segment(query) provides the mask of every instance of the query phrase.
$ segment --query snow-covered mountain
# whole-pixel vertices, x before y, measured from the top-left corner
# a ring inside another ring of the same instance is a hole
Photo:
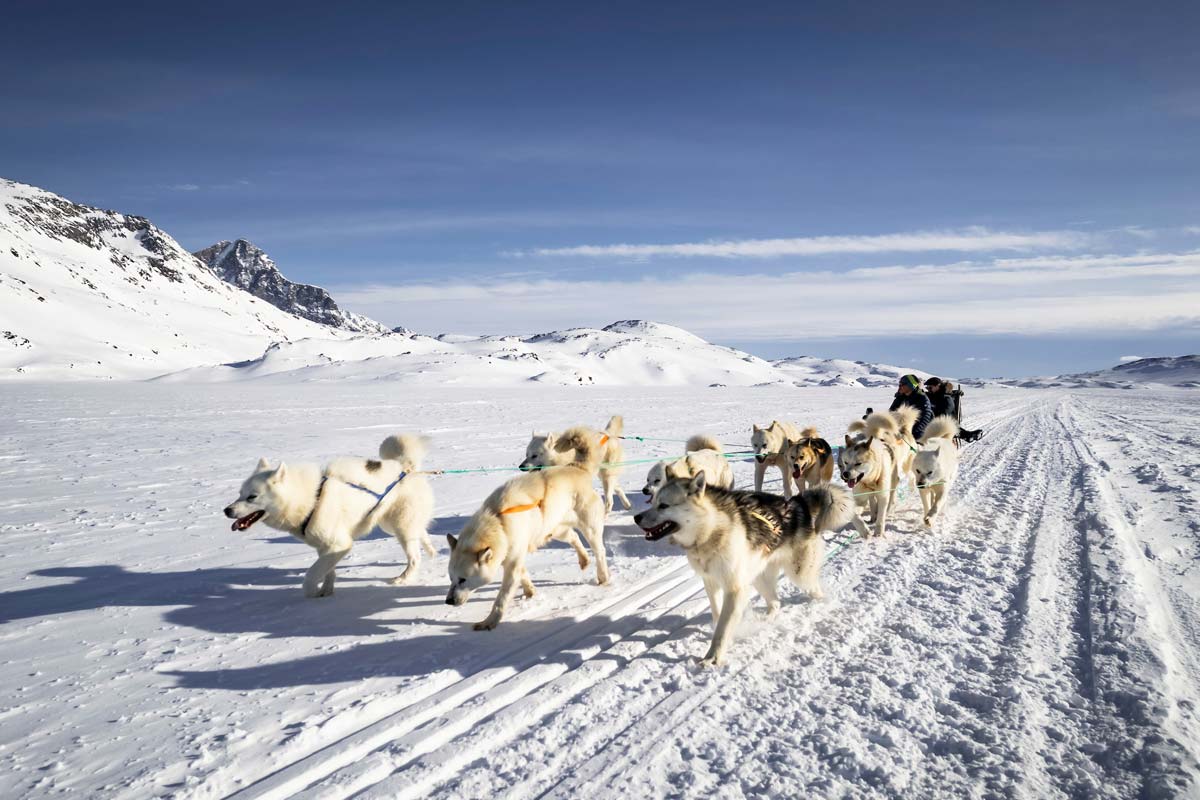
[[[273,260],[260,248],[245,239],[222,241],[193,254],[203,262],[219,277],[284,311],[321,324],[358,333],[385,334],[392,332],[391,328],[362,315],[341,309],[324,288],[290,281],[282,274]]]
[[[0,376],[57,379],[76,377],[149,377],[194,366],[255,357],[272,343],[309,337],[346,338],[348,334],[288,314],[223,281],[171,237],[144,218],[81,205],[36,188],[0,178]]]
[[[823,359],[811,356],[798,356],[772,361],[775,367],[785,373],[795,382],[800,385],[839,386],[895,387],[902,375],[915,374],[923,381],[931,374],[918,370],[865,362],[839,359]]]
[[[0,179],[0,378],[149,378],[169,375],[174,380],[237,380],[269,377],[278,380],[386,380],[409,384],[504,385],[526,384],[652,386],[891,386],[904,369],[867,363],[799,357],[772,363],[739,350],[713,344],[680,328],[649,321],[623,320],[601,329],[577,328],[525,336],[423,336],[399,328],[396,333],[367,318],[341,310],[323,289],[289,282],[262,250],[243,240],[220,243],[193,255],[145,218],[84,206],[31,186]]]
[[[1103,370],[1050,377],[1044,377],[999,381],[1005,385],[1032,388],[1066,387],[1071,388],[1152,388],[1158,386],[1166,386],[1186,388],[1200,388],[1200,355],[1193,354],[1175,357],[1153,357],[1134,360]]]
[[[781,366],[736,349],[713,344],[680,328],[650,321],[624,320],[601,329],[577,328],[525,336],[408,335],[388,337],[366,337],[340,342],[308,341],[274,344],[259,358],[223,366],[192,369],[174,376],[173,380],[225,380],[266,379],[285,381],[381,380],[410,384],[450,384],[467,386],[524,384],[636,386],[890,386],[904,370],[861,363],[804,359],[802,369],[792,358]]]

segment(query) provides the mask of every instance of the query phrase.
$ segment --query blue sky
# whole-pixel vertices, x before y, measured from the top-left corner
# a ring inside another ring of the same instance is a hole
[[[329,3],[86,4],[51,2],[11,3],[0,38],[0,173],[85,202],[148,216],[191,249],[240,235],[264,247],[291,278],[328,286],[344,305],[382,320],[429,332],[525,332],[651,317],[766,356],[806,353],[907,363],[950,375],[1047,373],[1109,366],[1122,356],[1196,352],[1200,345],[1200,57],[1197,4],[901,4],[893,3],[787,4]]]

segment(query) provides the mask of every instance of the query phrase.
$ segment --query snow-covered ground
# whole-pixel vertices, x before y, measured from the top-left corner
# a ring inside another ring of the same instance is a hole
[[[665,542],[647,544],[622,512],[605,531],[614,581],[598,588],[566,548],[548,548],[530,560],[538,596],[516,601],[498,631],[474,633],[496,587],[458,608],[445,605],[445,542],[413,586],[387,586],[402,557],[398,544],[377,535],[360,543],[341,568],[335,597],[306,601],[299,587],[312,550],[262,526],[234,535],[220,512],[258,456],[318,459],[341,453],[371,454],[385,433],[418,429],[435,437],[429,468],[516,463],[529,430],[624,415],[629,434],[674,438],[708,430],[727,442],[744,442],[752,423],[781,418],[816,424],[833,440],[866,404],[882,405],[887,393],[868,389],[525,388],[461,389],[371,382],[289,383],[6,385],[0,403],[0,567],[0,797],[186,797],[397,797],[761,796],[1196,797],[1200,740],[1200,528],[1197,503],[1200,434],[1195,391],[1128,392],[989,389],[967,394],[968,421],[988,429],[984,440],[967,448],[951,507],[935,535],[919,532],[915,497],[907,496],[889,539],[845,547],[826,566],[827,601],[809,604],[792,592],[775,622],[749,613],[724,671],[698,671],[692,662],[710,635],[704,593],[677,550]],[[437,534],[453,533],[502,475],[436,477]],[[629,443],[628,458],[674,452],[677,446]],[[631,468],[622,483],[636,491],[644,475]]]

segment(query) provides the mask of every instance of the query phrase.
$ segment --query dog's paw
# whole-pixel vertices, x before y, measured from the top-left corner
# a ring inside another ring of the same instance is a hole
[[[766,609],[764,614],[765,620],[773,620],[778,616],[780,609],[779,603],[774,605],[769,605]]]
[[[581,571],[585,571],[589,568],[590,564],[590,558],[586,555],[578,555],[578,561]]]
[[[480,631],[491,630],[495,629],[499,621],[498,619],[493,619],[490,617],[473,625],[473,630]]]
[[[393,586],[401,586],[406,584],[411,580],[412,576],[409,571],[406,570],[405,572],[389,580],[389,584]]]
[[[725,662],[724,657],[708,656],[697,659],[697,666],[702,669],[717,669],[724,666]]]

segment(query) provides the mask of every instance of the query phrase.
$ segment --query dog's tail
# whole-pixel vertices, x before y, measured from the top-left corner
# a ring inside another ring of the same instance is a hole
[[[413,434],[395,434],[384,439],[379,448],[380,459],[400,461],[406,471],[415,471],[420,469],[427,451],[429,441],[427,437]]]
[[[859,419],[861,420],[855,420],[850,423],[847,429],[847,434],[851,436],[855,436],[866,432],[867,428],[866,421]]]
[[[913,435],[913,427],[921,413],[915,408],[911,406],[903,406],[891,413],[897,423],[899,436],[906,440],[911,441],[915,438]]]
[[[685,446],[685,453],[694,452],[704,450],[713,450],[719,453],[723,452],[722,446],[716,439],[711,436],[703,434],[698,434],[690,437]]]
[[[810,426],[803,428],[800,432],[800,439],[815,439],[820,438],[818,429],[814,426]]]
[[[900,422],[893,414],[885,412],[873,412],[865,421],[864,428],[867,435],[874,438],[886,438],[892,441],[899,436],[901,432]]]
[[[595,437],[594,431],[583,426],[577,426],[568,429],[555,437],[554,448],[559,454],[574,451],[571,463],[594,474],[598,471],[602,452]],[[619,430],[621,423],[621,417],[614,417]],[[610,420],[609,427],[614,424]]]
[[[789,513],[792,523],[789,560],[785,565],[786,574],[797,586],[818,598],[822,596],[819,574],[821,565],[824,559],[825,541],[821,534],[825,531],[836,531],[851,522],[856,511],[852,492],[841,486],[828,485],[823,487],[804,490],[789,501]]]
[[[614,415],[609,420],[603,432],[613,438],[622,436],[624,429],[623,417],[620,415]]]
[[[830,484],[822,487],[807,489],[794,498],[797,532],[809,536],[815,536],[826,531],[837,531],[851,522],[855,511],[855,503],[852,492],[844,487]]]
[[[921,442],[923,444],[928,441],[935,438],[945,438],[950,439],[958,435],[959,428],[957,423],[953,416],[947,415],[942,415],[934,418],[925,429]]]

